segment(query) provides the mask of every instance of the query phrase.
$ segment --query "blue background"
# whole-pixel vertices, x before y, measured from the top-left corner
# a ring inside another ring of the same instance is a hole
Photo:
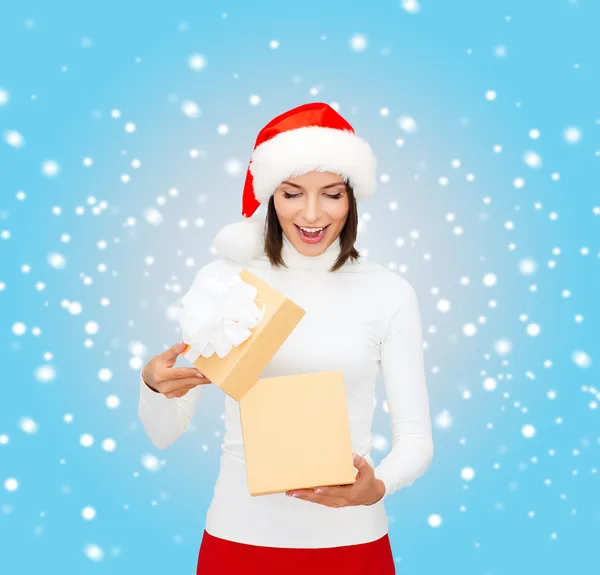
[[[192,573],[216,476],[222,432],[223,394],[208,388],[189,432],[165,452],[154,449],[137,418],[139,367],[179,339],[166,310],[188,287],[198,267],[210,261],[213,236],[225,224],[240,219],[242,181],[258,130],[275,115],[310,100],[332,103],[374,147],[382,180],[375,197],[360,204],[361,230],[357,244],[364,255],[404,275],[417,289],[427,346],[426,361],[436,453],[427,474],[386,501],[398,573],[524,574],[599,573],[594,553],[600,520],[598,387],[600,195],[598,181],[600,113],[598,102],[600,4],[591,0],[423,1],[417,14],[404,9],[400,1],[204,2],[38,2],[5,1],[0,7],[0,313],[0,573],[10,575],[40,573]],[[390,428],[380,380],[374,426],[376,463],[389,451]],[[194,53],[205,55],[207,66],[198,72],[187,64]],[[192,119],[181,110],[184,101],[197,102],[201,115]],[[58,162],[60,173],[50,178],[40,167],[49,159]],[[403,115],[415,119],[416,131],[406,133],[398,121]],[[527,151],[539,153],[541,167],[531,167],[523,161]],[[576,126],[582,138],[573,143],[564,138],[567,127]],[[354,50],[350,39],[358,33],[366,39],[364,50]],[[24,145],[11,146],[10,130],[21,133]],[[535,273],[524,273],[523,259],[537,263]],[[437,310],[441,298],[451,302],[447,314]],[[95,438],[88,448],[79,443],[83,433]],[[492,376],[498,387],[488,391],[482,383]],[[86,506],[96,510],[92,520],[81,517]],[[525,438],[523,425],[533,425],[536,435]],[[113,452],[102,448],[106,438],[116,441]],[[485,285],[485,274],[496,274],[497,284]],[[477,325],[476,335],[465,335],[464,325]],[[464,467],[475,470],[471,481],[460,474]],[[98,333],[85,332],[89,321],[98,323]],[[107,407],[108,396],[118,396],[119,406]],[[529,324],[539,325],[539,335],[528,335]],[[64,257],[65,265],[56,267],[54,252]],[[497,347],[502,340],[510,343],[509,354]]]

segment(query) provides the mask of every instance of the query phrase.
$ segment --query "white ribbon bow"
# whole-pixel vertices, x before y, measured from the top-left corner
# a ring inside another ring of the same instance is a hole
[[[195,281],[186,295],[181,298],[182,308],[175,308],[174,313],[179,322],[183,341],[191,347],[182,355],[192,363],[200,356],[209,357],[216,353],[219,358],[225,357],[233,347],[237,347],[252,335],[251,329],[257,326],[262,320],[265,310],[258,307],[254,300],[258,290],[253,286],[244,282],[238,274],[229,278],[211,277]]]

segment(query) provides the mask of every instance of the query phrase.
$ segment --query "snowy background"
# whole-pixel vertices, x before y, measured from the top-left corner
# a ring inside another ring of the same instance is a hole
[[[165,311],[189,285],[197,268],[212,259],[211,240],[223,225],[240,219],[242,181],[257,133],[274,115],[311,100],[331,103],[370,141],[379,159],[380,188],[374,198],[361,204],[360,250],[366,256],[405,276],[418,291],[427,347],[426,364],[434,429],[435,459],[427,474],[386,501],[398,573],[475,575],[591,573],[600,569],[594,554],[600,522],[599,304],[600,270],[600,145],[598,1],[536,0],[224,2],[5,2],[0,6],[0,476],[0,570],[1,574],[192,573],[218,468],[224,395],[214,387],[207,391],[190,431],[166,452],[154,449],[137,418],[138,372],[149,358],[178,341],[177,329]],[[373,455],[377,463],[390,447],[390,427],[379,380]]]

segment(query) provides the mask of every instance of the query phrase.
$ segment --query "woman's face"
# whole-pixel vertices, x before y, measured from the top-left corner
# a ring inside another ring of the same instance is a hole
[[[288,179],[279,185],[274,194],[274,205],[282,231],[299,253],[308,256],[317,256],[324,252],[337,238],[343,229],[349,210],[349,200],[344,180],[339,175],[329,172],[312,171],[306,174]]]

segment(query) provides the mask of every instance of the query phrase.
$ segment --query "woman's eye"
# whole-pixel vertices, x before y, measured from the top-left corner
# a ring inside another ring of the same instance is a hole
[[[296,198],[300,196],[301,195],[300,193],[294,194],[290,193],[286,191],[283,191],[283,197],[287,199]],[[341,198],[343,194],[340,192],[336,194],[326,194],[325,193],[326,197],[333,199],[337,199],[336,200]]]

